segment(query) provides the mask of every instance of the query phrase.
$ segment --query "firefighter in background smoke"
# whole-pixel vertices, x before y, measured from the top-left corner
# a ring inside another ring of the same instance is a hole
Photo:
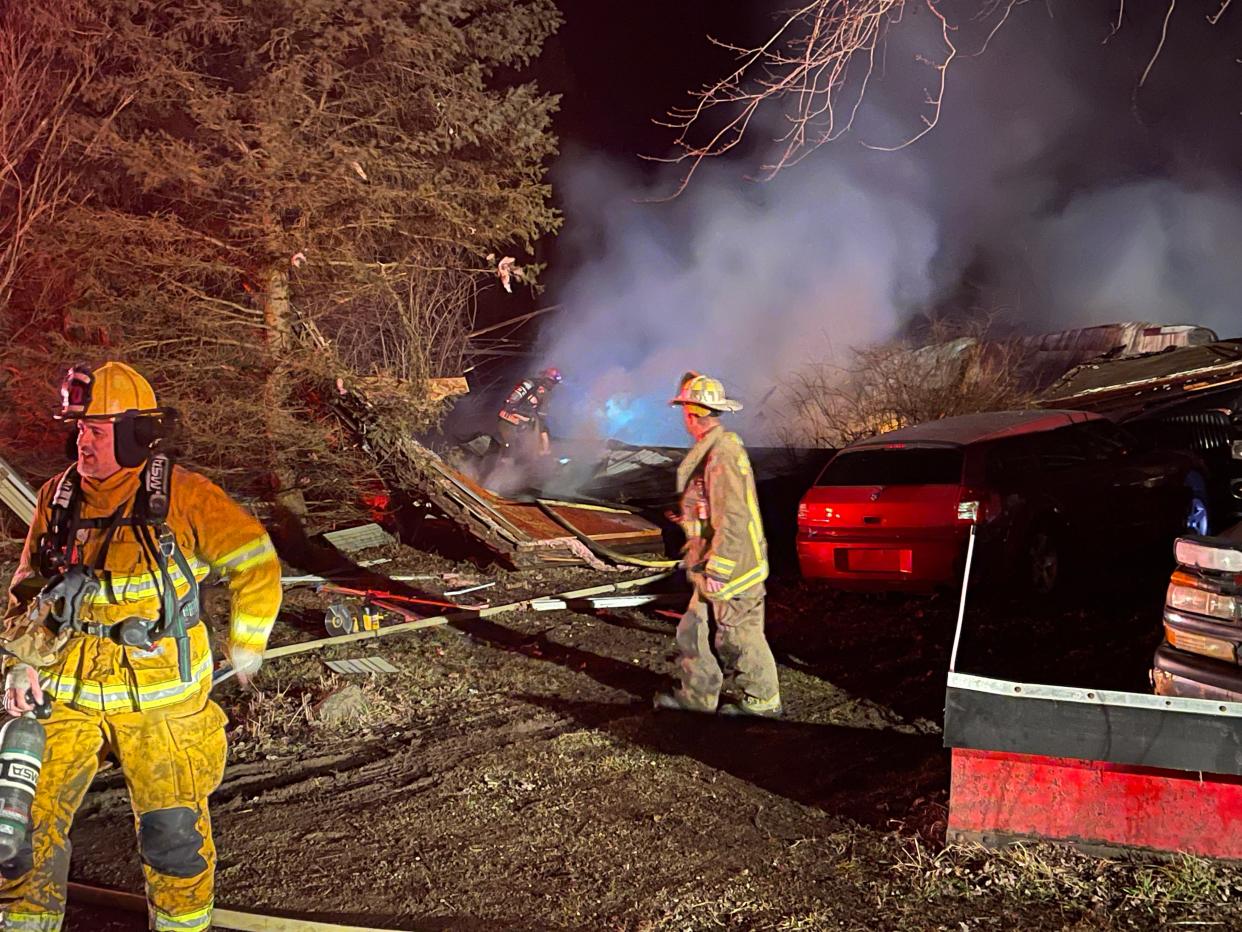
[[[242,680],[256,672],[281,601],[280,568],[270,540],[258,521],[206,478],[171,463],[157,447],[171,412],[158,407],[151,385],[131,367],[112,361],[97,368],[75,367],[65,376],[59,418],[77,422],[76,463],[43,486],[11,591],[0,643],[21,661],[7,671],[5,697],[6,711],[19,715],[48,694],[54,703],[46,724],[46,756],[33,804],[31,835],[15,859],[0,865],[0,908],[5,932],[59,930],[64,916],[71,822],[104,754],[111,752],[123,772],[131,796],[152,929],[197,932],[211,926],[216,855],[206,800],[222,778],[226,752],[225,715],[209,698],[213,668],[208,633],[199,616],[198,583],[211,572],[227,579],[231,590],[230,660]]]
[[[682,408],[683,424],[695,443],[678,468],[677,489],[681,496],[680,523],[686,535],[683,565],[695,591],[677,629],[681,686],[674,692],[655,695],[655,708],[738,715],[779,716],[781,709],[776,663],[764,635],[764,582],[768,574],[767,550],[750,462],[738,435],[725,431],[717,415],[741,410],[741,403],[728,399],[720,381],[690,371],[683,378],[678,396],[669,403]]]
[[[535,463],[550,454],[550,440],[546,424],[547,403],[550,392],[563,380],[559,369],[550,367],[542,371],[538,376],[525,378],[511,390],[498,414],[498,436],[501,446],[501,461],[517,462],[526,465]]]

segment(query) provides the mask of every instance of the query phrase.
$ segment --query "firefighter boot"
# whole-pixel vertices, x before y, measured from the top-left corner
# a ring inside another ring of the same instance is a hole
[[[653,698],[653,708],[658,711],[663,710],[671,710],[711,714],[716,711],[716,704],[705,701],[696,701],[682,690],[676,690],[671,692],[658,692]]]
[[[717,711],[719,715],[733,717],[745,717],[750,716],[768,718],[779,718],[782,714],[782,706],[778,697],[771,700],[758,700],[748,696],[744,696],[738,700],[721,703]]]

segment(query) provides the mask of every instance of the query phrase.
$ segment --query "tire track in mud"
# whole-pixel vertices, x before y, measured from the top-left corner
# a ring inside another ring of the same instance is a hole
[[[476,757],[504,752],[517,745],[548,740],[579,726],[566,717],[542,715],[536,720],[512,721],[512,708],[487,714],[488,723],[471,720],[469,733],[461,733],[458,727],[410,731],[409,736],[378,738],[351,752],[302,761],[295,758],[241,764],[212,797],[213,811],[222,815],[256,806],[314,806],[328,802],[339,811],[370,808],[392,797],[405,797],[437,786]],[[294,765],[290,771],[272,774],[270,768],[282,768]]]

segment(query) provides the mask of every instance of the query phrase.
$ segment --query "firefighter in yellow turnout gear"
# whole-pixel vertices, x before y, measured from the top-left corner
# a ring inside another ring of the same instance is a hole
[[[69,371],[62,393],[62,418],[78,421],[77,463],[43,487],[14,581],[0,643],[24,660],[8,671],[4,703],[11,714],[24,711],[45,691],[53,700],[44,761],[33,806],[31,837],[16,859],[0,866],[0,908],[5,932],[59,930],[64,918],[71,822],[105,752],[115,756],[129,788],[146,884],[151,929],[193,932],[210,928],[216,857],[206,799],[221,781],[226,756],[225,715],[209,698],[213,666],[208,633],[198,616],[198,583],[212,573],[227,579],[231,590],[230,659],[242,679],[256,672],[281,601],[280,568],[269,538],[258,521],[209,480],[152,451],[167,411],[158,407],[151,386],[128,365],[110,362],[92,371],[83,366]],[[33,596],[50,579],[43,593],[62,597],[57,603]]]
[[[767,550],[751,467],[741,439],[721,426],[718,414],[741,410],[741,403],[728,399],[720,381],[694,373],[685,374],[679,395],[669,403],[682,407],[684,425],[695,443],[677,470],[677,487],[682,499],[680,522],[687,537],[683,563],[695,592],[677,630],[681,687],[674,692],[656,694],[655,707],[736,715],[779,716],[781,707],[776,665],[764,633],[764,582],[768,574]],[[722,690],[733,697],[721,703]]]

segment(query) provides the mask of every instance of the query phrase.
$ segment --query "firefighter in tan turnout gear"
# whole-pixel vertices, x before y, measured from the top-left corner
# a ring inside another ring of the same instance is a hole
[[[157,448],[171,411],[159,408],[149,383],[132,368],[112,361],[94,369],[77,366],[66,375],[59,418],[77,422],[77,462],[43,486],[12,588],[0,644],[20,660],[6,675],[5,706],[10,715],[27,711],[46,694],[52,700],[43,765],[32,807],[30,836],[16,858],[0,866],[0,908],[5,932],[59,930],[64,918],[71,823],[104,754],[110,752],[122,770],[130,793],[153,929],[194,932],[210,928],[216,855],[206,799],[221,781],[226,755],[225,714],[209,699],[213,668],[208,633],[199,616],[199,584],[210,572],[227,579],[231,590],[230,659],[241,679],[256,672],[281,601],[280,568],[270,540],[257,520],[208,479],[171,463]]]
[[[741,410],[741,403],[728,399],[720,381],[695,373],[685,374],[678,396],[669,403],[682,408],[684,425],[695,443],[678,468],[677,487],[682,499],[680,521],[687,539],[683,564],[695,591],[677,629],[681,686],[675,692],[656,694],[655,708],[738,715],[779,716],[781,708],[776,664],[764,634],[764,582],[768,574],[767,550],[750,463],[739,436],[723,429],[717,415]]]

